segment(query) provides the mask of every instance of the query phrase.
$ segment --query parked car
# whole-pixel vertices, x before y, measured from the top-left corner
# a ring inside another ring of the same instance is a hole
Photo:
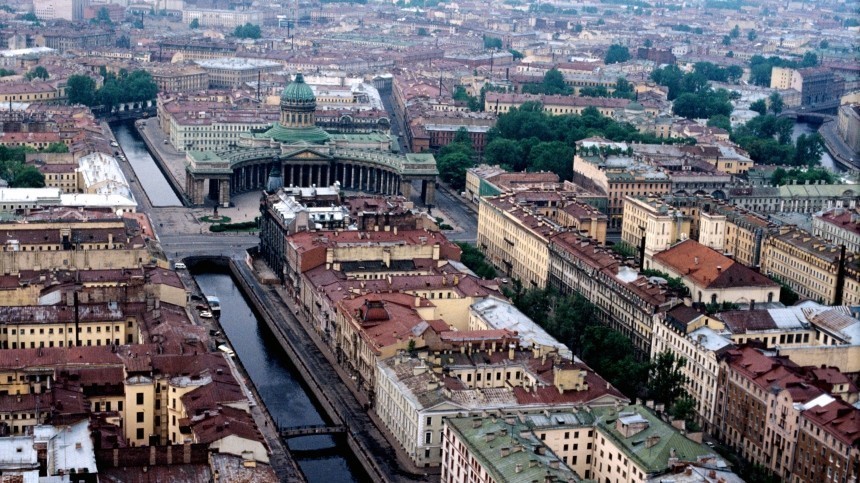
[[[182,262],[177,262],[174,264],[174,268],[178,270],[182,270],[187,269],[186,264],[185,264]]]
[[[212,312],[207,310],[203,311],[201,311],[199,315],[203,318],[212,318],[213,316]]]

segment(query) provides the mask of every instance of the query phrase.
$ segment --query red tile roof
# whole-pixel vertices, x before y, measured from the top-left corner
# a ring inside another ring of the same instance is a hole
[[[694,240],[686,240],[654,255],[654,259],[671,268],[683,277],[689,278],[697,285],[712,289],[748,287],[769,287],[778,288],[778,284],[761,274],[745,266]]]

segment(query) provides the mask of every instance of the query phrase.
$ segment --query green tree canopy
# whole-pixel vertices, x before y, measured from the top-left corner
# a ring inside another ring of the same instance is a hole
[[[750,110],[757,112],[761,115],[766,114],[768,109],[766,101],[764,99],[760,99],[753,102],[750,106]]]
[[[683,372],[683,368],[686,363],[686,358],[676,356],[674,352],[667,350],[660,353],[652,360],[649,370],[648,392],[649,398],[654,400],[655,402],[664,404],[670,408],[678,398],[684,394],[684,385],[687,379]]]
[[[257,39],[261,38],[261,30],[259,25],[255,25],[250,23],[245,23],[247,24],[241,26],[237,26],[234,30],[233,35],[238,38]]]
[[[75,74],[68,78],[67,83],[66,93],[70,104],[81,104],[89,106],[94,105],[96,97],[95,98],[96,89],[94,80],[88,76]]]
[[[609,64],[620,63],[625,62],[630,59],[630,54],[628,48],[624,46],[614,44],[609,47],[604,60],[605,64]]]
[[[676,99],[673,104],[673,113],[680,116],[690,119],[707,119],[716,115],[730,116],[733,109],[729,99],[729,93],[721,88],[720,90],[706,90],[695,93],[684,93]]]
[[[501,39],[496,37],[488,36],[484,36],[483,39],[484,49],[495,49],[499,50],[503,48],[503,44]]]
[[[549,171],[555,173],[563,180],[572,180],[573,176],[573,167],[574,149],[565,143],[560,141],[553,141],[549,142],[543,142],[535,146],[530,150],[529,157],[530,170],[535,171]]]
[[[781,96],[778,92],[772,92],[768,99],[768,102],[770,111],[776,114],[781,113],[784,108],[784,102]]]
[[[519,143],[513,140],[504,138],[497,138],[489,142],[484,149],[484,160],[488,163],[494,165],[498,165],[509,171],[522,171],[528,166],[528,162]]]
[[[34,68],[25,75],[26,79],[30,80],[38,78],[39,79],[48,79],[50,76],[47,70],[42,66],[37,66]]]
[[[197,29],[200,27],[199,20],[198,18],[193,18],[189,24],[189,27],[192,29]]]

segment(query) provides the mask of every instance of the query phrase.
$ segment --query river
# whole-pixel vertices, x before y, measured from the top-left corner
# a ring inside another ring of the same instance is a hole
[[[181,202],[150,154],[145,144],[131,121],[110,123],[110,127],[142,186],[153,206],[159,207],[170,206],[182,206]]]
[[[317,408],[302,383],[294,367],[265,325],[260,324],[253,311],[228,273],[195,273],[195,278],[203,294],[219,296],[222,309],[220,323],[237,357],[249,375],[273,419],[282,427],[323,424],[328,423]],[[307,436],[288,440],[290,451],[310,483],[333,483],[365,481],[367,477],[343,440],[332,436]]]
[[[792,141],[795,141],[802,134],[809,134],[818,132],[818,126],[807,124],[809,123],[795,123],[792,133]],[[822,152],[821,161],[821,166],[829,169],[832,171],[839,173],[843,172],[844,170],[840,165],[836,164],[826,149]]]

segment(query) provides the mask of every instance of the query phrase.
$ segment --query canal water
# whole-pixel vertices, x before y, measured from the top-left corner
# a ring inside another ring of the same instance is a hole
[[[182,204],[147,149],[145,144],[131,121],[109,123],[117,141],[132,167],[138,180],[147,194],[153,206],[159,207],[172,206],[182,206]]]
[[[818,126],[812,125],[805,123],[795,123],[792,133],[792,140],[794,143],[801,134],[805,134],[809,135],[818,131]],[[841,166],[834,162],[833,158],[830,155],[827,150],[824,150],[821,157],[821,166],[837,173],[843,172],[844,170]]]
[[[237,357],[249,375],[273,418],[282,427],[323,424],[328,423],[321,414],[303,385],[297,371],[265,325],[259,323],[255,314],[229,274],[212,271],[194,274],[197,283],[206,296],[213,295],[219,297],[221,305],[220,323]],[[345,442],[340,437],[326,436],[307,436],[288,440],[289,448],[310,483],[333,483],[366,481],[367,477]]]

